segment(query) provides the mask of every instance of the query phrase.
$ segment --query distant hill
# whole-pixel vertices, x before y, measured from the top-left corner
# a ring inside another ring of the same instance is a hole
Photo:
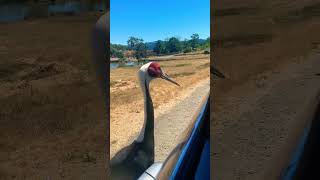
[[[206,40],[207,39],[199,39],[199,43],[204,43]]]

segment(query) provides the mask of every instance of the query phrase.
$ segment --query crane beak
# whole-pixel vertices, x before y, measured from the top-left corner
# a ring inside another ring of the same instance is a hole
[[[223,79],[225,78],[225,76],[213,66],[211,66],[210,69],[211,73]]]
[[[161,72],[160,78],[161,76],[161,78],[170,82],[178,86],[181,86],[179,84],[170,78],[167,74],[162,71]]]

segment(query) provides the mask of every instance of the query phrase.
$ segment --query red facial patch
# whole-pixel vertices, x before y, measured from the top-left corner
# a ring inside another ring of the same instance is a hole
[[[148,74],[152,77],[160,77],[161,73],[161,71],[160,64],[156,62],[153,62],[149,65],[148,70]]]

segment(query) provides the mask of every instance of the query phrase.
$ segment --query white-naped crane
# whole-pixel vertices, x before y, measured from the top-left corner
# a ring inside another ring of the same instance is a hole
[[[144,96],[144,123],[142,128],[137,138],[130,145],[125,147],[118,152],[110,161],[111,173],[111,179],[136,179],[150,166],[154,163],[154,155],[155,157],[154,148],[154,112],[152,99],[150,93],[149,85],[152,79],[161,78],[179,86],[179,84],[172,80],[161,68],[159,63],[155,62],[149,62],[141,67],[138,72],[139,79],[141,88]]]

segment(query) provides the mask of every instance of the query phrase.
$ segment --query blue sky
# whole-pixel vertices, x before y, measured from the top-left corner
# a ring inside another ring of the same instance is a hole
[[[128,37],[133,36],[143,38],[145,42],[149,42],[158,40],[162,40],[168,37],[177,36],[182,39],[186,38],[189,39],[192,33],[198,33],[201,38],[206,38],[210,36],[210,0],[110,0],[110,35],[111,43],[118,44],[126,44]]]

